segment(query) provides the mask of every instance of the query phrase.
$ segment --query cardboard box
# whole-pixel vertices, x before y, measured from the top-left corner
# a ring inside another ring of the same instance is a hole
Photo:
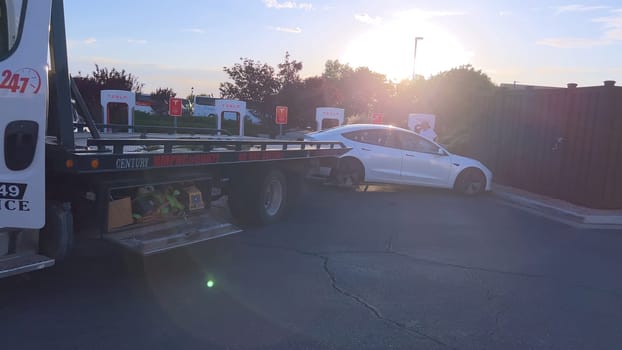
[[[202,197],[202,193],[198,188],[194,186],[189,186],[191,187],[184,188],[183,192],[184,204],[189,211],[199,210],[200,209],[204,209],[205,207]]]
[[[129,225],[134,223],[132,212],[132,205],[130,196],[120,199],[109,202],[108,213],[108,231],[118,228]]]

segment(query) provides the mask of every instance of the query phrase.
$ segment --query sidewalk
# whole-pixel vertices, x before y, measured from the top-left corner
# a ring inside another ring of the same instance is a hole
[[[587,225],[596,225],[604,227],[611,226],[622,226],[622,210],[606,210],[594,209],[578,206],[562,200],[551,198],[514,188],[497,184],[493,184],[492,189],[494,195],[500,199],[525,208],[535,210],[544,214],[548,214],[562,220],[569,220],[575,223]]]

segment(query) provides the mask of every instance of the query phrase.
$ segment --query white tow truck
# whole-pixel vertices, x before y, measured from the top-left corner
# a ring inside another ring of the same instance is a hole
[[[259,225],[273,222],[282,217],[296,194],[308,169],[317,163],[335,160],[348,149],[339,142],[292,142],[222,135],[222,130],[212,130],[211,134],[154,133],[125,129],[118,132],[98,116],[95,121],[69,74],[63,4],[62,0],[0,0],[0,278],[47,267],[69,254],[75,237],[80,235],[111,240],[137,254],[146,255],[238,232],[237,224]],[[226,198],[235,225],[211,214],[210,203],[221,197]],[[82,116],[83,120],[75,120],[76,115]]]

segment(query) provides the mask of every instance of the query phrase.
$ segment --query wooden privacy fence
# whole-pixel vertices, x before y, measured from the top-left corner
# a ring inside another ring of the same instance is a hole
[[[484,122],[469,152],[483,161],[493,171],[496,182],[593,208],[622,209],[622,87],[616,87],[614,82],[606,82],[604,86],[579,88],[570,83],[568,88],[552,89],[539,89],[535,88],[523,90],[501,89],[492,96],[484,97],[479,105]]]

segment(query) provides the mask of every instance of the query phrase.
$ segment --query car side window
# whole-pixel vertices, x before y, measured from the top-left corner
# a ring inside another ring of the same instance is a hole
[[[381,146],[385,146],[387,139],[387,132],[384,130],[369,129],[371,130],[362,130],[345,133],[342,135],[346,138],[354,141],[368,144]]]
[[[440,150],[438,146],[426,139],[418,135],[399,131],[399,138],[401,142],[401,146],[403,150],[425,153],[432,153],[437,154]]]
[[[401,138],[398,132],[394,130],[387,131],[387,135],[385,145],[387,147],[398,149],[403,149]]]

